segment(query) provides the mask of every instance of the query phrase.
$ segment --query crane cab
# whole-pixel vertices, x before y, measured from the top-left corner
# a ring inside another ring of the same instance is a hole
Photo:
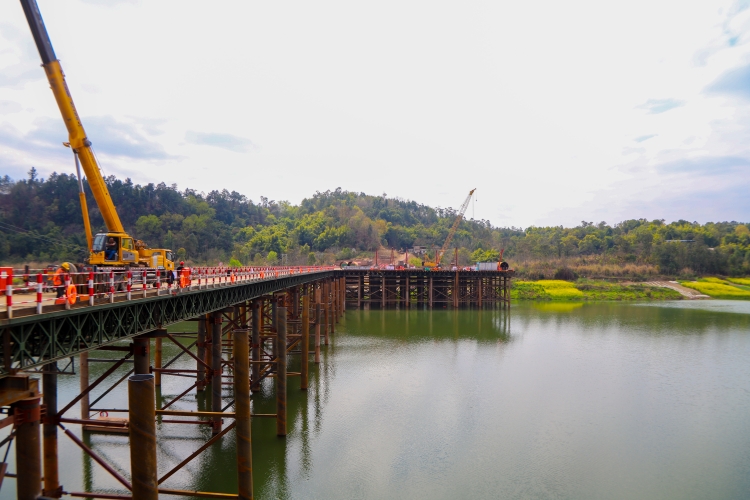
[[[135,248],[135,243],[132,237],[123,233],[97,233],[93,239],[89,262],[92,265],[105,266],[121,266],[138,265],[139,260],[139,256],[138,252]]]

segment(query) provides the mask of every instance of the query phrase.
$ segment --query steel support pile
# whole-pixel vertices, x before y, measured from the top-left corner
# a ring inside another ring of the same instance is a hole
[[[514,271],[434,271],[412,270],[344,270],[343,285],[344,295],[341,301],[357,308],[368,307],[376,307],[380,308],[395,307],[440,308],[449,307],[453,308],[472,307],[478,308],[499,306],[505,308],[510,308],[510,288]]]

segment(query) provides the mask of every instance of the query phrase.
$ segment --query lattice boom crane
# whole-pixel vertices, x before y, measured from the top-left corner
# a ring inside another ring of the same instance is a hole
[[[440,251],[436,254],[434,262],[424,262],[424,268],[429,269],[439,267],[441,259],[448,248],[461,222],[473,195],[476,190],[476,188],[470,191],[460,208],[457,216]]]

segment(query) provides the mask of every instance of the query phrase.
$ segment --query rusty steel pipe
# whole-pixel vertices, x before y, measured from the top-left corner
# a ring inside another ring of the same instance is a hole
[[[150,370],[150,338],[143,336],[133,338],[133,346],[134,372],[136,375],[143,374],[149,374]]]
[[[261,354],[260,335],[262,327],[262,312],[261,308],[262,302],[258,299],[252,300],[252,352],[251,352],[253,364],[252,365],[252,383],[251,390],[255,392],[259,389],[260,365],[259,366]]]
[[[206,321],[205,317],[201,317],[198,321],[197,346],[197,358],[200,360],[205,360],[205,350],[206,328]],[[196,361],[198,373],[197,380],[197,390],[202,392],[205,388],[206,382],[206,376],[205,367],[200,361]]]
[[[325,300],[323,304],[324,324],[324,343],[326,346],[329,345],[329,337],[330,323],[331,325],[330,318],[330,304],[328,295],[326,294]]]
[[[162,338],[158,336],[155,340],[155,349],[154,364],[155,368],[162,368]],[[155,386],[161,386],[161,373],[156,371],[155,376],[155,381],[154,379]]]
[[[66,435],[90,457],[95,461],[119,482],[128,489],[132,491],[132,484],[120,474],[105,461],[72,432],[60,424],[61,427]]]
[[[287,351],[286,347],[287,333],[287,311],[286,307],[277,307],[277,367],[276,386],[277,408],[277,436],[286,436],[287,432]]]
[[[247,329],[234,330],[234,366],[236,438],[238,481],[238,498],[242,500],[249,500],[253,498],[252,462],[252,445],[251,428],[249,354],[248,333]]]
[[[212,362],[211,364],[213,371],[211,386],[212,394],[212,405],[211,409],[214,411],[220,411],[222,404],[222,316],[221,312],[213,312],[213,322],[211,331],[212,337]],[[222,427],[222,418],[218,416],[214,418],[214,423],[212,431],[214,435],[220,432]]]
[[[17,500],[36,500],[42,491],[41,474],[40,419],[41,414],[39,397],[20,401],[12,405],[15,418],[15,432],[17,484]]]
[[[314,360],[316,364],[319,364],[321,360],[320,352],[321,340],[321,329],[322,309],[320,303],[316,303],[315,306],[315,356]]]
[[[334,278],[335,288],[335,300],[336,304],[335,311],[336,323],[340,322],[339,321],[340,312],[341,306],[341,280]]]
[[[141,500],[158,500],[158,487],[157,478],[155,409],[154,405],[155,397],[154,375],[148,374],[136,374],[128,378],[129,425],[132,486],[133,498]]]
[[[275,337],[277,334],[278,324],[278,320],[277,316],[278,312],[278,306],[277,299],[278,299],[275,295],[271,303],[271,331]],[[277,350],[277,342],[272,340],[271,351],[271,358],[276,359],[278,355]]]
[[[44,496],[59,498],[61,494],[59,479],[58,440],[57,426],[55,420],[57,416],[57,363],[53,362],[44,366],[43,373],[43,402],[46,408],[46,418],[43,424],[43,443],[44,487],[43,492]]]
[[[301,390],[308,390],[309,372],[309,332],[310,328],[309,315],[309,295],[305,292],[302,298],[302,312],[301,316],[302,326],[301,367],[301,380],[300,384]]]
[[[341,278],[341,311],[341,316],[343,317],[345,313],[346,307],[346,278]],[[407,284],[408,282],[408,275],[407,277]]]
[[[79,354],[79,384],[80,390],[83,395],[80,400],[80,410],[82,419],[88,419],[90,415],[90,400],[88,392],[83,393],[89,388],[89,365],[88,363],[89,353],[86,351]]]

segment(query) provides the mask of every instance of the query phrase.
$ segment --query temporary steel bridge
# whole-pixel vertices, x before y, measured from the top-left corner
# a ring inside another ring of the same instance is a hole
[[[168,280],[157,272],[134,270],[75,273],[53,280],[45,274],[0,268],[6,295],[5,308],[0,310],[0,388],[0,429],[13,425],[0,447],[11,447],[15,440],[16,472],[8,472],[9,464],[0,462],[0,492],[4,480],[16,480],[17,499],[76,497],[103,498],[158,498],[159,494],[212,498],[253,498],[250,418],[275,418],[278,436],[286,436],[287,375],[299,375],[301,390],[307,390],[310,357],[317,363],[346,308],[509,307],[512,271],[486,271],[308,267],[278,268],[194,268]],[[163,483],[232,429],[236,432],[238,488],[237,493],[190,491],[165,487]],[[66,490],[59,475],[57,433],[61,431],[119,483],[123,493]],[[158,478],[156,463],[156,417],[163,423],[207,425],[213,436],[195,452]],[[83,442],[78,434],[98,431],[130,434],[131,475],[129,479]],[[274,379],[277,402],[275,414],[250,414],[250,397],[265,379]],[[57,376],[75,371],[77,358],[81,392],[59,409],[57,397]],[[163,376],[187,376],[185,391],[167,400],[154,396]],[[120,358],[91,360],[113,364],[93,382],[89,376],[89,353],[98,350],[119,353]],[[102,408],[99,401],[127,379],[128,403],[124,408]],[[185,395],[205,391],[210,411],[176,410]],[[172,342],[180,352],[171,360],[162,360],[162,341]],[[300,373],[287,373],[287,356],[300,355]],[[184,355],[195,360],[195,369],[169,367]],[[174,332],[166,327],[189,320],[196,331]],[[234,385],[234,399],[227,403],[221,385]],[[134,367],[123,376],[117,370],[127,362]],[[79,418],[68,414],[75,404],[81,408]],[[80,433],[71,432],[70,425],[80,426]],[[223,418],[233,421],[225,427]]]

